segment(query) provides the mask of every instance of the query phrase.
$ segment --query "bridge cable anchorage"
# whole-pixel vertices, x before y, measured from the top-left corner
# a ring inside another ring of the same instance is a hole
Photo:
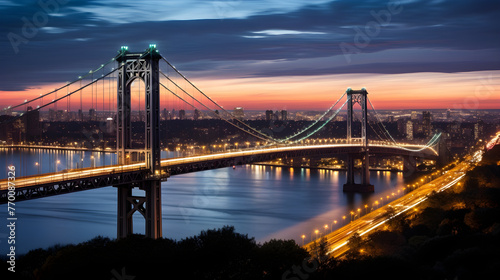
[[[255,137],[265,141],[269,141],[269,139],[263,138],[238,126],[235,124],[224,118],[220,117],[223,120],[234,126],[242,131],[251,135]],[[194,108],[199,110],[199,108],[187,101],[177,94],[171,90],[162,83],[160,83],[161,86],[178,98],[182,101]],[[211,112],[215,115],[217,115],[211,109],[207,107],[202,103],[199,104],[201,104]]]
[[[83,80],[85,78],[90,75],[94,72],[98,71],[104,67],[115,61],[115,58],[112,58],[104,64],[102,64],[99,68],[90,71],[84,75],[78,77],[77,79],[65,84],[65,85],[55,89],[45,94],[43,94],[35,98],[29,100],[25,100],[24,102],[14,106],[10,106],[6,108],[1,109],[5,112],[5,111],[14,109],[33,102],[49,95],[57,92],[78,82]]]
[[[402,145],[397,143],[387,129],[381,120],[378,113],[375,109],[369,98],[367,96],[367,99],[374,112],[377,120],[382,126],[387,134],[391,139],[394,144],[400,148],[405,150],[415,152],[419,152],[424,150],[428,148],[432,148],[432,146],[436,145],[439,140],[441,133],[435,134],[433,136],[423,148],[417,149],[413,149],[407,148]]]
[[[33,109],[33,111],[39,111],[43,108],[47,107],[53,104],[55,104],[59,101],[68,97],[92,85],[112,74],[124,66],[121,66],[104,75],[77,89],[68,93],[68,94],[62,96],[47,103],[37,107],[38,108]],[[13,118],[7,120],[1,123],[0,124],[1,125],[13,122],[19,119],[24,116],[24,113],[21,113],[20,115]]]

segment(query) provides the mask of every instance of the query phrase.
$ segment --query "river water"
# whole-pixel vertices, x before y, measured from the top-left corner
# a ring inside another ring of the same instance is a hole
[[[377,199],[382,204],[402,195],[405,182],[401,172],[370,171],[371,183],[375,185],[375,194],[346,194],[341,191],[346,178],[345,171],[251,165],[232,167],[173,176],[162,183],[163,237],[178,240],[198,234],[204,230],[230,225],[234,226],[237,232],[247,234],[262,243],[273,238],[282,239],[295,239],[298,244],[310,241],[311,237],[316,237],[314,231],[318,229],[320,235],[351,220],[350,210],[363,214],[371,209]],[[99,235],[115,239],[117,218],[116,187],[106,187],[97,189],[25,201],[16,202],[16,252],[21,255],[32,249],[49,247],[58,244],[80,243]],[[22,150],[2,149],[0,153],[0,164],[3,168],[1,179],[7,178],[7,166],[16,165],[16,177],[57,171],[73,168],[116,164],[115,154],[27,149]],[[0,232],[0,254],[7,254],[7,227],[2,225]],[[137,211],[134,215],[134,233],[144,233],[144,219]],[[0,218],[6,223],[7,205],[1,205]],[[162,157],[174,157],[180,154],[163,152]],[[134,189],[134,195],[141,195],[142,191]]]

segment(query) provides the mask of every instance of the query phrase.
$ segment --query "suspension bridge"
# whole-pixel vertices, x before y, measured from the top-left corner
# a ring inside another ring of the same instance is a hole
[[[146,220],[146,237],[157,238],[162,236],[161,182],[174,175],[192,172],[284,158],[323,157],[335,155],[347,155],[347,180],[343,191],[352,192],[373,192],[374,188],[369,179],[369,157],[377,154],[402,156],[408,169],[416,157],[420,158],[437,159],[439,155],[437,150],[440,134],[433,135],[426,145],[398,143],[389,133],[369,98],[366,89],[357,90],[347,89],[324,113],[301,130],[283,138],[279,138],[251,126],[227,110],[199,88],[161,55],[154,44],[143,52],[130,52],[127,47],[122,47],[118,55],[96,69],[56,89],[2,110],[6,114],[25,108],[25,112],[4,121],[1,125],[6,125],[17,121],[25,115],[44,109],[57,108],[57,104],[66,104],[68,110],[79,106],[79,118],[83,119],[84,95],[91,98],[89,118],[95,117],[96,111],[101,108],[103,113],[116,119],[116,150],[118,164],[98,167],[69,169],[59,172],[16,177],[14,183],[7,180],[0,180],[0,203],[7,203],[11,197],[18,201],[110,186],[117,187],[117,237],[121,238],[133,233],[132,215],[138,210]],[[168,102],[172,105],[181,103],[214,119],[220,119],[244,133],[263,142],[258,147],[176,158],[162,159],[160,155],[160,108],[166,106],[164,102]],[[347,138],[334,143],[310,144],[306,140],[317,133],[336,117],[347,105]],[[145,125],[144,148],[137,149],[133,144],[132,124],[133,108],[138,102],[139,118]],[[133,96],[131,88],[135,80],[142,81],[144,96]],[[360,107],[361,133],[352,129],[356,117],[356,104]],[[355,159],[361,160],[361,182],[355,183]],[[368,141],[368,126],[376,133],[378,139]],[[144,196],[132,196],[132,188],[144,189]],[[372,114],[377,121],[374,126],[368,121],[368,114]],[[29,105],[32,109],[26,112]]]

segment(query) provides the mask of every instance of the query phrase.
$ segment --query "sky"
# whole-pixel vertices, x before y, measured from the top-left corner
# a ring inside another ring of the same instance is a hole
[[[113,58],[121,46],[128,46],[129,50],[142,51],[154,42],[163,56],[202,90],[226,108],[241,106],[249,110],[272,109],[300,109],[325,110],[350,87],[354,89],[365,87],[374,106],[378,109],[500,109],[500,2],[496,0],[289,0],[222,0],[218,1],[184,0],[157,1],[75,0],[44,0],[38,1],[0,0],[0,59],[2,63],[0,79],[0,107],[19,104],[73,80]],[[90,104],[87,94],[83,103]]]

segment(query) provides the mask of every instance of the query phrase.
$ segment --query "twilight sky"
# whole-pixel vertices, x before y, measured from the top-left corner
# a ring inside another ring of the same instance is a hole
[[[162,54],[199,87],[227,108],[242,106],[248,109],[326,109],[349,87],[356,88],[366,87],[377,109],[480,108],[500,108],[500,0],[286,0],[222,0],[218,1],[184,0],[157,1],[75,0],[0,0],[0,60],[2,64],[0,83],[0,107],[17,104],[72,80],[114,57],[121,46],[126,44],[132,52],[144,50],[151,43],[155,43]]]

